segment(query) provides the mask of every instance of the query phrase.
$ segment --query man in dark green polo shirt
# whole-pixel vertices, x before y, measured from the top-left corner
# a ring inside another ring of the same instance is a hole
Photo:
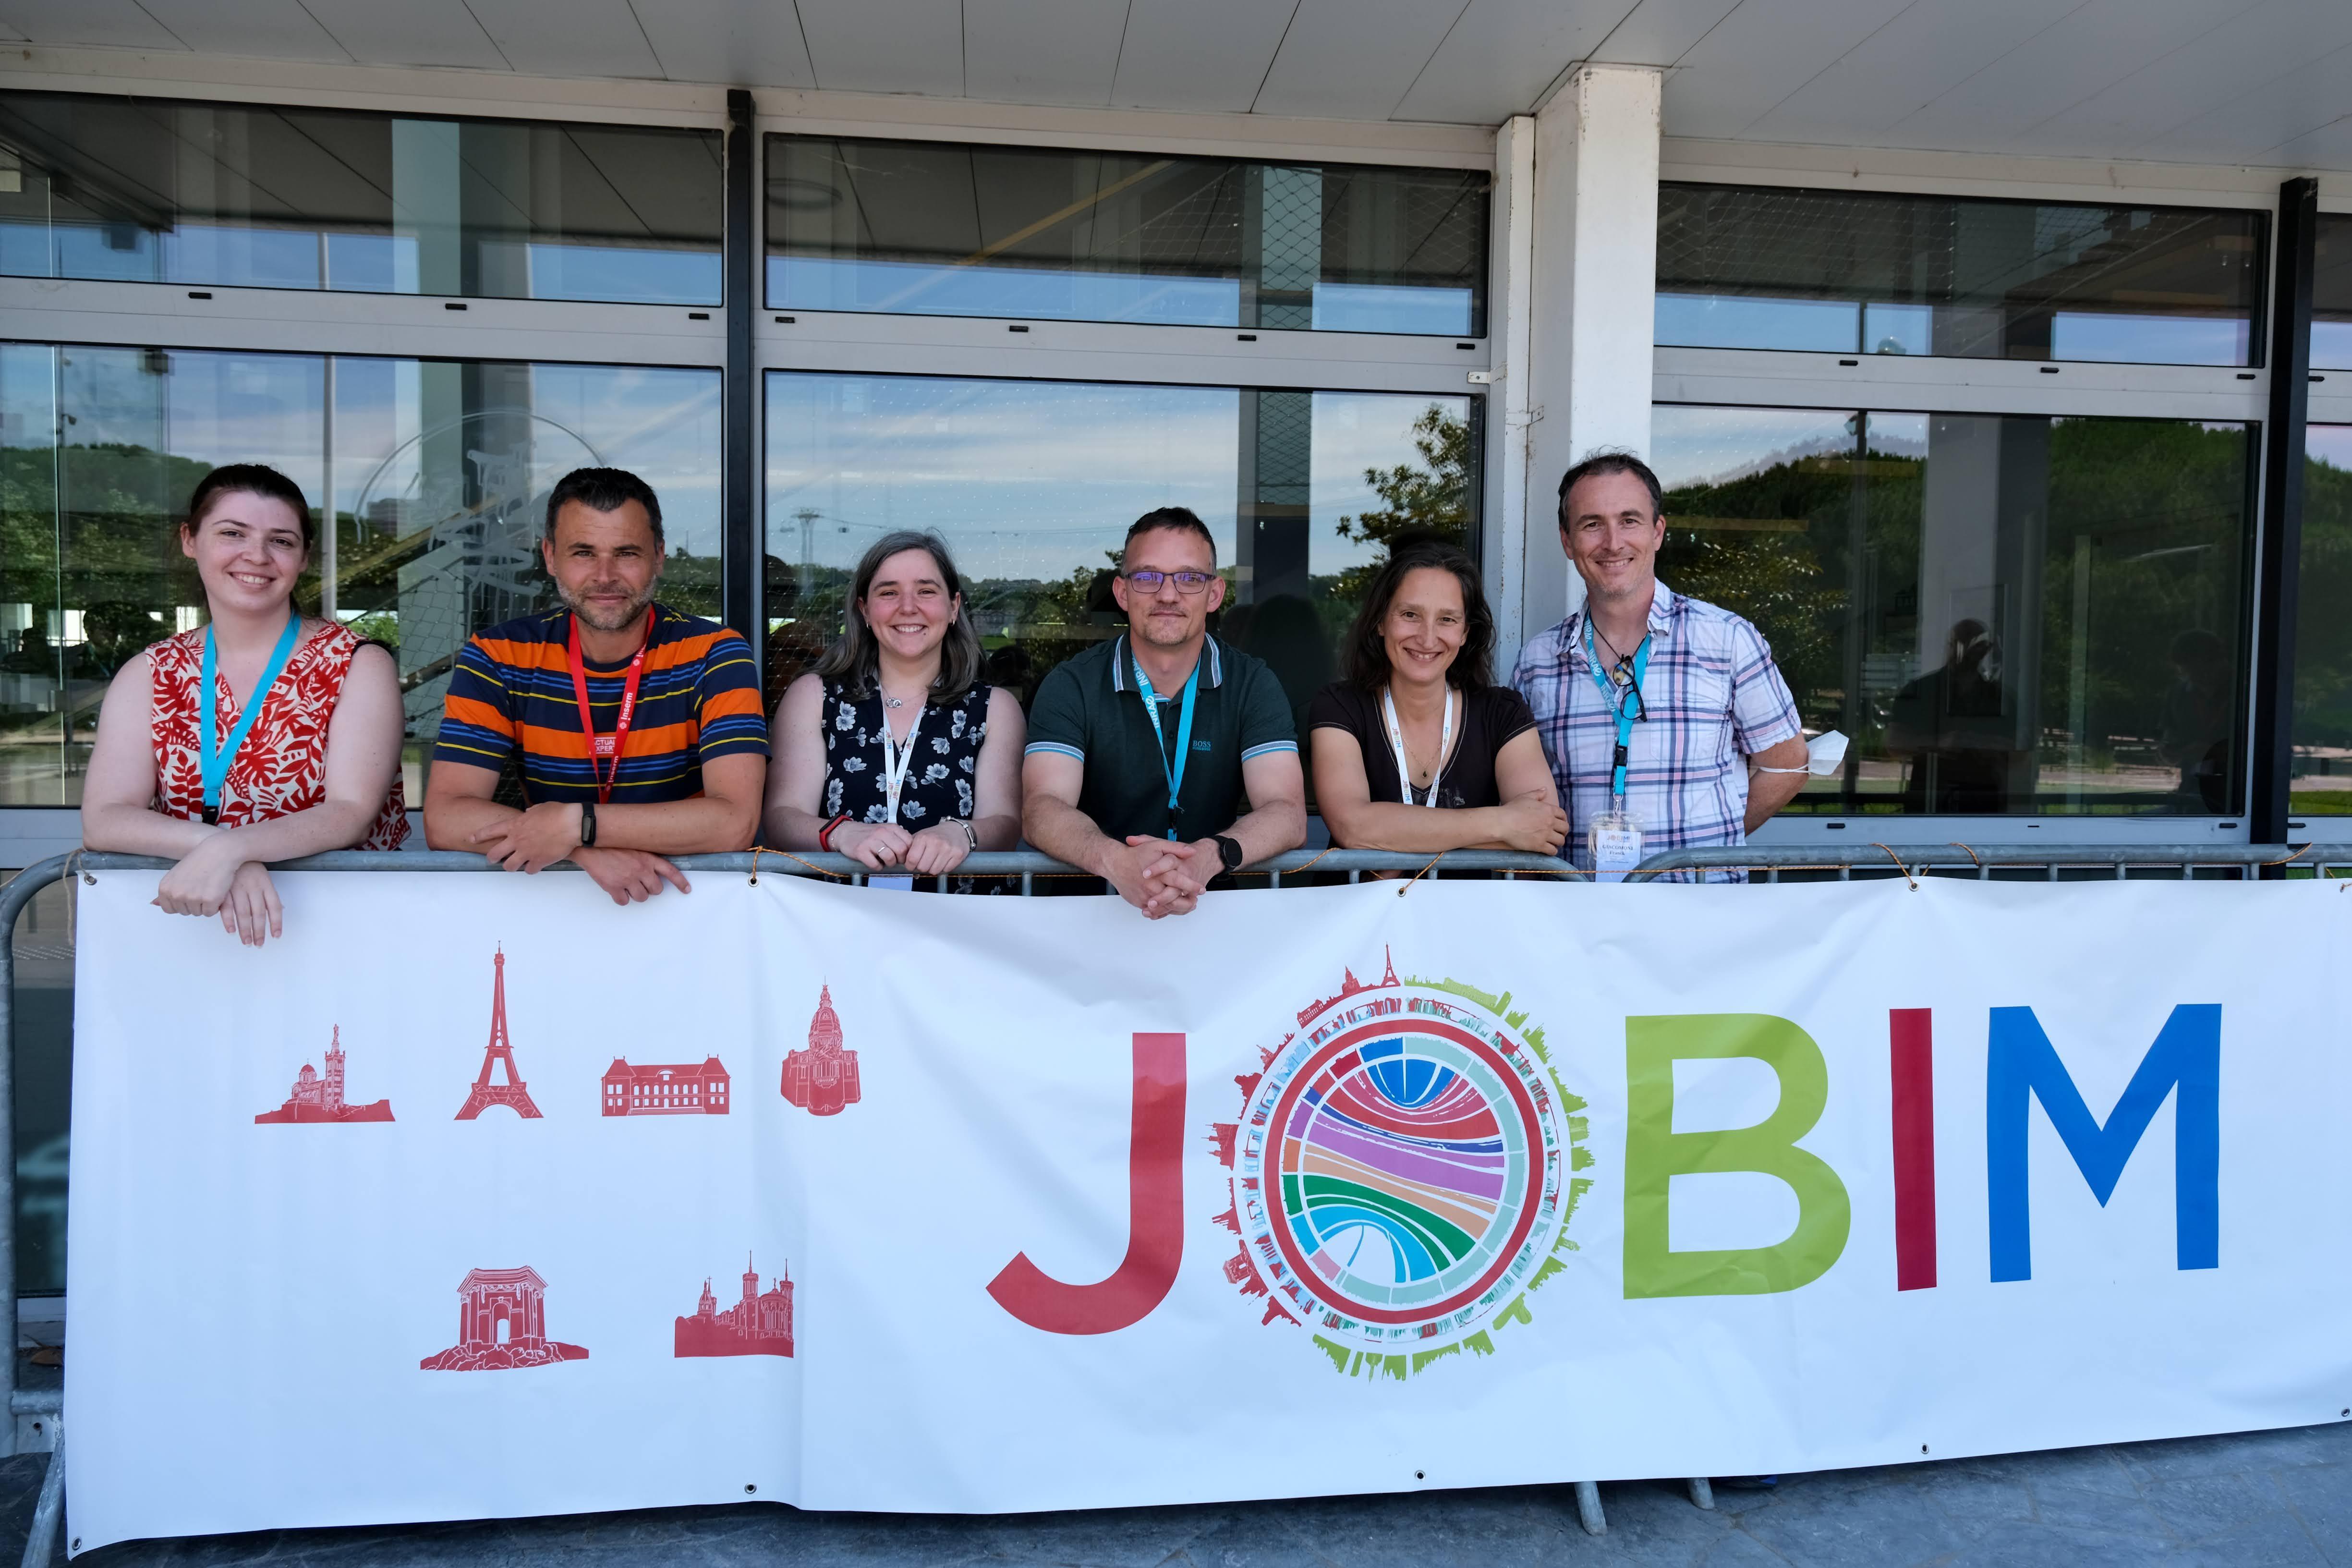
[[[1304,788],[1290,704],[1275,675],[1263,664],[1207,635],[1207,618],[1223,601],[1213,535],[1190,510],[1168,507],[1144,515],[1129,529],[1113,595],[1129,619],[1129,632],[1050,671],[1033,702],[1024,768],[1024,836],[1037,849],[1102,877],[1150,919],[1190,911],[1212,878],[1296,847],[1306,839]]]

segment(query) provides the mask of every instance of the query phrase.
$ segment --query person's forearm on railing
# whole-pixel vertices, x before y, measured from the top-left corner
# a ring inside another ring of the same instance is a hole
[[[1539,744],[1532,730],[1514,738],[1497,752],[1495,775],[1504,803],[1491,807],[1441,809],[1371,799],[1360,744],[1351,732],[1327,725],[1311,732],[1318,805],[1336,845],[1349,848],[1433,855],[1457,849],[1500,850],[1557,855],[1569,828]]]

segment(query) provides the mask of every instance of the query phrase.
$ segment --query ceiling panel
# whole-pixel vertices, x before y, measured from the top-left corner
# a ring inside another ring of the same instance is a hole
[[[677,80],[739,86],[813,89],[816,83],[796,11],[789,0],[641,0],[635,10],[665,76]]]
[[[2233,101],[2170,131],[2139,149],[2145,155],[2161,159],[2237,161],[2255,152],[2266,156],[2283,145],[2299,141],[2352,111],[2352,48],[2341,48]]]
[[[964,0],[963,16],[966,91],[974,98],[1009,102],[1100,106],[1109,103],[1128,16],[1126,0]]]
[[[1901,145],[2024,151],[2043,149],[2032,128],[2089,94],[2107,87],[2258,5],[2262,0],[2091,0],[2031,39],[2031,46],[2013,49],[1890,128],[1889,136]]]
[[[1571,61],[1589,57],[1626,11],[1632,0],[1472,0],[1393,111],[1393,119],[1490,124],[1529,109]]]
[[[1916,4],[1855,46],[1748,128],[1747,135],[1767,141],[1834,142],[1883,138],[1885,131],[2053,26],[2084,0],[1972,0],[1963,5]]]
[[[24,43],[31,41],[26,36],[5,21],[0,21],[0,38],[11,42]]]
[[[308,10],[354,59],[370,64],[502,69],[510,66],[462,0],[401,0],[395,7],[380,0],[303,0]]]
[[[468,5],[514,70],[533,75],[625,78],[659,78],[662,70],[627,0],[468,0]]]
[[[1738,5],[1742,0],[1640,0],[1591,57],[1598,62],[1667,66],[1675,64]]]
[[[342,62],[350,58],[338,41],[296,0],[142,0],[142,7],[185,44],[198,53]]]
[[[2036,140],[2058,150],[2080,150],[2091,155],[2129,155],[2169,131],[2282,79],[2302,63],[2352,43],[2352,6],[2340,0],[2270,0],[2035,126]]]
[[[1907,7],[1912,0],[1746,0],[1685,55],[1664,86],[1666,133],[1681,136],[1734,138]]]
[[[1465,7],[1465,0],[1301,0],[1253,109],[1269,114],[1385,120],[1404,96]]]
[[[946,97],[964,96],[963,39],[960,0],[797,0],[803,32],[819,88],[835,90],[918,93]]]
[[[93,45],[169,50],[184,50],[187,46],[132,0],[0,0],[0,18],[29,41],[52,47]]]
[[[1253,104],[1297,7],[1293,0],[1131,0],[1110,100],[1115,106],[1207,112],[1247,110]]]
[[[2352,113],[2348,113],[2326,126],[2274,149],[2271,161],[2277,165],[2307,169],[2352,170]]]

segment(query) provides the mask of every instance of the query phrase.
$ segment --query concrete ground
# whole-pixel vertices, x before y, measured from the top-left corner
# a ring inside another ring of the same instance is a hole
[[[1098,1564],[1118,1568],[1381,1568],[1389,1564],[1505,1568],[1553,1564],[1837,1568],[1979,1563],[2000,1568],[2102,1568],[2124,1564],[2352,1564],[2352,1423],[2266,1433],[1786,1477],[1771,1489],[1721,1483],[1714,1513],[1693,1508],[1678,1482],[1603,1484],[1607,1534],[1586,1534],[1566,1486],[983,1518],[805,1513],[768,1504],[399,1528],[299,1531],[120,1544],[78,1560],[97,1568],[218,1568],[268,1563],[273,1568],[408,1568],[422,1564],[516,1568],[591,1565],[829,1565]],[[0,1460],[0,1562],[13,1559],[26,1531],[44,1459]]]

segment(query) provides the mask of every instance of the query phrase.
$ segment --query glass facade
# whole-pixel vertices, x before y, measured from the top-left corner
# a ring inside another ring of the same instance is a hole
[[[1031,147],[770,135],[767,142],[768,306],[790,309],[1468,336],[1484,334],[1489,176],[1481,172],[1341,165],[1307,166]]]
[[[409,721],[409,799],[422,800],[422,767],[454,653],[474,629],[542,604],[547,586],[534,547],[548,489],[570,468],[603,462],[635,468],[662,495],[670,552],[664,598],[696,613],[717,613],[720,374],[716,371],[0,343],[0,805],[75,805],[105,685],[122,663],[157,638],[198,624],[201,595],[175,539],[175,521],[196,480],[216,463],[262,460],[288,473],[334,521],[298,600],[396,648]]]
[[[2295,661],[2291,805],[2296,815],[2352,815],[2352,622],[2341,611],[2352,602],[2352,425],[2314,425],[2307,426]]]
[[[2352,214],[2321,214],[2316,226],[2314,317],[2311,342],[2311,363],[2315,370],[2352,370]]]
[[[1219,634],[1272,666],[1301,716],[1313,691],[1337,676],[1336,647],[1389,540],[1424,530],[1475,547],[1479,443],[1475,405],[1466,396],[783,373],[767,377],[767,674],[772,701],[839,631],[846,584],[861,553],[884,531],[935,528],[955,550],[970,613],[988,651],[989,679],[1029,700],[1046,669],[1120,629],[1109,584],[1129,524],[1155,507],[1188,506],[1208,522],[1229,587]]]
[[[436,118],[190,101],[0,92],[0,274],[62,279],[491,298],[706,304],[720,301],[721,148],[718,132],[678,129]]]
[[[1822,814],[2233,814],[2242,809],[2246,596],[2255,431],[2235,423],[1660,405],[1654,411],[1654,461],[1668,490],[1662,580],[1750,618],[1767,636],[1811,731],[1843,730],[1853,742],[1842,777],[1811,780],[1791,810]]]
[[[1655,327],[1659,345],[2032,360],[2248,365],[2259,363],[2266,217],[2253,211],[2083,205],[1667,183],[1661,186]]]

